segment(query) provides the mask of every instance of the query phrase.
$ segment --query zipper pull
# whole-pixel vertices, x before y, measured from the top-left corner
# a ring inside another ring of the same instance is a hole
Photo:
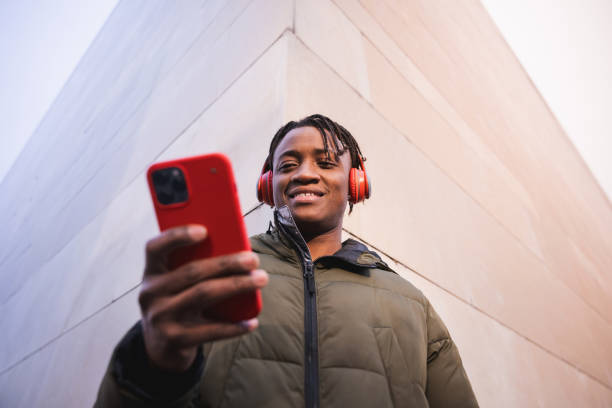
[[[314,278],[312,273],[308,273],[306,279],[307,277],[307,284],[308,290],[310,295],[313,295],[315,291],[314,282]]]
[[[309,294],[311,295],[315,293],[314,277],[313,268],[313,264],[309,261],[306,265],[305,277],[307,281],[307,286]]]

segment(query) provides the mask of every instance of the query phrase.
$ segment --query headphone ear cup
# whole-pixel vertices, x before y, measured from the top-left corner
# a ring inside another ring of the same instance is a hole
[[[351,168],[349,175],[349,202],[353,204],[359,202],[359,190],[358,186],[359,180],[359,173],[358,175],[359,170],[356,168]]]
[[[349,176],[349,203],[355,204],[365,200],[370,197],[371,191],[371,182],[365,171],[361,170],[357,168],[351,168]]]
[[[273,186],[273,175],[272,171],[268,171],[266,177],[266,178],[268,182],[267,188],[268,198],[267,204],[268,204],[273,207],[274,207]]]
[[[263,202],[271,206],[274,206],[273,191],[272,186],[273,176],[272,171],[268,171],[261,174],[258,180],[257,187],[257,197],[260,202]]]

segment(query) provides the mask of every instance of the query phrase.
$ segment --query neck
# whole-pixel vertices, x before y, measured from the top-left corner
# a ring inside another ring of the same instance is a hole
[[[304,238],[308,247],[313,261],[321,257],[332,255],[338,251],[342,247],[341,240],[342,226],[338,225],[331,230],[323,233],[312,236],[304,236]]]

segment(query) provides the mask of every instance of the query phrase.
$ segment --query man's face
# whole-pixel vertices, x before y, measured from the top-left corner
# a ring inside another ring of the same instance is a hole
[[[347,150],[335,160],[333,150],[334,143],[328,139],[328,144],[331,150],[329,159],[325,154],[323,140],[317,129],[313,127],[301,127],[292,130],[284,137],[274,152],[273,173],[273,193],[276,207],[287,205],[302,233],[315,234],[328,231],[341,225],[348,198],[348,180],[351,161]]]

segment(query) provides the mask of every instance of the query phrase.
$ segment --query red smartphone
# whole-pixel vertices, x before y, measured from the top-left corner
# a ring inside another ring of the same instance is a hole
[[[203,241],[195,245],[179,248],[173,251],[169,258],[169,267],[172,269],[194,260],[251,250],[240,207],[234,176],[229,158],[221,153],[215,153],[168,161],[154,164],[148,169],[147,178],[159,226],[161,231],[186,224],[199,224],[207,227],[208,237]],[[250,319],[258,315],[262,307],[261,295],[259,289],[229,298],[206,310],[205,316],[214,319],[235,322]]]

